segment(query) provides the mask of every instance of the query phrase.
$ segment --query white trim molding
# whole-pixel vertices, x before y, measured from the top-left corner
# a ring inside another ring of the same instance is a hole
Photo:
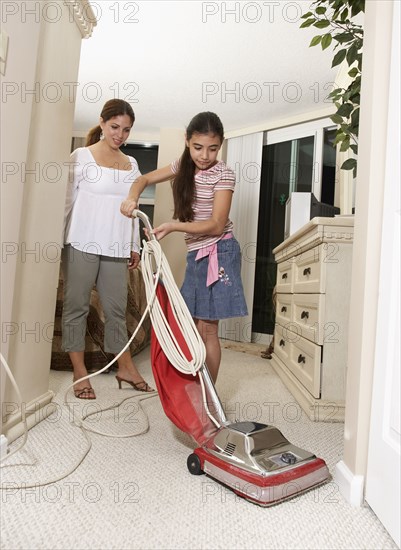
[[[90,5],[89,0],[64,0],[64,3],[67,7],[72,15],[77,26],[78,27],[83,38],[88,38],[92,35],[93,29],[97,24],[96,17]]]
[[[58,406],[52,401],[55,395],[53,391],[49,390],[28,403],[24,403],[18,404],[18,410],[7,418],[3,424],[2,431],[6,437],[9,444],[15,440],[23,434],[25,430],[22,418],[22,409],[24,408],[26,422],[28,430],[57,411]],[[3,406],[7,407],[7,402],[3,402]]]
[[[361,507],[364,500],[364,476],[360,475],[354,475],[343,461],[339,461],[335,466],[334,475],[334,480],[336,483],[341,494],[352,507]]]
[[[237,137],[242,137],[249,134],[274,130],[309,122],[329,117],[335,113],[336,109],[333,104],[326,107],[313,111],[274,120],[267,120],[257,125],[232,131],[225,132],[226,139]],[[330,124],[333,125],[332,121]]]

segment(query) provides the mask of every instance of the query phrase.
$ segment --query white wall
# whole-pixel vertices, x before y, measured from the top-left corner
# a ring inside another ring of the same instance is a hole
[[[9,49],[6,70],[2,85],[9,94],[3,95],[1,152],[3,165],[1,214],[1,229],[3,245],[1,270],[2,332],[2,352],[10,367],[22,394],[24,406],[36,410],[49,402],[53,396],[48,387],[48,382],[61,245],[61,238],[67,177],[74,108],[74,99],[65,83],[76,82],[82,36],[67,6],[60,4],[59,17],[42,17],[41,2],[24,2],[25,17],[18,8],[13,14],[3,19],[3,29],[9,36]],[[12,440],[23,429],[19,421],[21,410],[14,391],[2,373],[2,408],[3,432]],[[38,422],[38,414],[30,417],[30,424]]]
[[[337,467],[336,478],[342,492],[351,503],[360,505],[364,496],[364,478],[366,474],[373,373],[375,352],[379,290],[379,273],[381,253],[381,237],[383,221],[383,206],[386,157],[389,146],[387,138],[388,110],[393,9],[393,1],[370,1],[366,3],[363,69],[361,95],[360,141],[359,145],[352,272],[348,346],[348,359],[345,419],[344,454],[343,459]],[[390,325],[388,330],[395,330]]]

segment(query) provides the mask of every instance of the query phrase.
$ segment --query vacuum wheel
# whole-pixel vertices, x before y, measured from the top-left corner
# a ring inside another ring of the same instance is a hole
[[[201,466],[201,462],[199,457],[196,453],[192,453],[188,458],[187,461],[187,465],[189,472],[193,475],[202,475],[203,471]]]

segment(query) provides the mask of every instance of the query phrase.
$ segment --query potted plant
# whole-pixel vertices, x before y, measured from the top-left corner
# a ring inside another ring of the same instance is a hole
[[[347,88],[336,88],[329,95],[336,107],[336,113],[330,117],[334,123],[338,125],[334,145],[340,144],[340,151],[344,152],[350,148],[356,157],[358,152],[358,133],[362,63],[363,29],[361,25],[352,20],[365,9],[365,0],[315,0],[311,5],[308,12],[302,16],[303,22],[300,27],[304,28],[313,26],[325,32],[313,37],[310,43],[310,47],[320,45],[324,51],[334,43],[334,55],[331,66],[335,67],[344,62],[348,63],[350,83]],[[355,178],[357,167],[357,158],[349,158],[341,165],[341,169],[352,170]]]

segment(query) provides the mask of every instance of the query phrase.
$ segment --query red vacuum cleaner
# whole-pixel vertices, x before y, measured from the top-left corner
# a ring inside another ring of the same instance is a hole
[[[150,275],[149,261],[142,263],[148,302],[152,321],[151,360],[155,382],[165,414],[177,427],[194,438],[198,446],[188,458],[187,465],[190,473],[196,475],[206,474],[228,487],[243,498],[262,506],[270,506],[300,494],[330,480],[331,476],[324,460],[305,450],[291,444],[275,426],[250,421],[228,422],[205,363],[195,372],[181,372],[171,361],[171,343],[166,344],[166,337],[160,333],[160,321],[156,322],[152,314],[156,305],[173,342],[174,353],[179,352],[186,362],[191,365],[194,353],[190,351],[177,314],[176,297],[172,301],[170,289],[175,283],[171,276],[165,277],[157,264],[163,263],[169,270],[167,262],[160,251],[155,255],[154,243],[151,238],[149,243],[144,243],[143,255],[153,256],[152,266],[156,263],[158,271],[155,277],[153,267]],[[141,219],[150,234],[152,228],[148,217],[138,209],[133,215]],[[180,310],[187,307],[178,298]],[[153,279],[153,291],[149,283]],[[187,309],[188,319],[193,322]]]

